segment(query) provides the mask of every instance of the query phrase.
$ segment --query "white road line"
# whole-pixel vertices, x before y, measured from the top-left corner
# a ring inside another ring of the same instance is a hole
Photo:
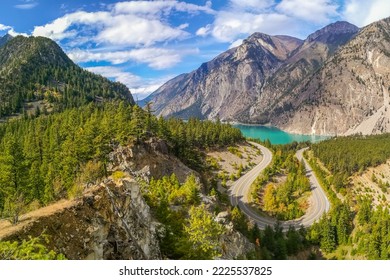
[[[249,204],[248,197],[252,183],[255,181],[258,176],[272,161],[272,154],[270,150],[259,144],[252,142],[251,143],[257,146],[261,151],[263,155],[262,161],[251,170],[236,181],[232,186],[229,191],[230,200],[232,205],[238,205],[245,214],[258,225],[260,229],[264,229],[268,225],[274,226],[277,222],[275,219],[268,217],[263,217],[259,215],[253,210]],[[315,221],[319,220],[324,213],[328,212],[330,208],[330,204],[315,175],[309,164],[307,162],[303,157],[303,153],[307,148],[297,151],[296,155],[299,161],[303,159],[310,182],[312,191],[309,201],[312,203],[305,214],[301,218],[288,221],[280,222],[280,225],[285,232],[291,225],[297,228],[302,226],[307,227],[314,223]]]

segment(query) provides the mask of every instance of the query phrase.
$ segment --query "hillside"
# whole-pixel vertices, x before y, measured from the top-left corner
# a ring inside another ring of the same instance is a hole
[[[219,118],[225,121],[236,121],[244,123],[271,124],[293,133],[336,135],[360,133],[367,134],[379,133],[390,131],[389,84],[389,27],[390,17],[369,25],[360,30],[355,26],[346,22],[337,22],[329,25],[308,36],[303,42],[289,37],[255,34],[245,40],[241,46],[227,51],[193,72],[181,75],[169,81],[147,99],[153,102],[157,114],[165,116],[175,116],[186,118],[193,116],[209,119]]]
[[[304,81],[323,66],[325,61],[341,46],[345,44],[358,33],[359,29],[355,26],[346,22],[336,22],[321,29],[308,36],[306,40],[295,50],[290,54],[288,59],[284,63],[267,81],[257,99],[256,103],[252,105],[251,109],[246,116],[240,116],[240,120],[244,123],[247,119],[251,122],[274,122],[278,120],[280,114],[288,110],[292,109],[292,104],[301,102],[297,93],[299,88]],[[285,100],[282,106],[280,100]]]
[[[229,50],[209,62],[202,64],[200,68],[188,74],[181,75],[169,81],[148,98],[152,102],[157,114],[165,116],[175,116],[183,118],[195,117],[214,119],[218,117],[222,120],[234,120],[237,115],[247,112],[251,104],[255,102],[257,96],[269,75],[279,67],[292,51],[301,44],[301,40],[286,36],[271,36],[260,33],[255,33],[243,42],[241,46]]]
[[[390,131],[390,110],[389,105],[390,69],[390,35],[389,31],[390,25],[390,17],[369,25],[364,28],[350,41],[325,62],[324,66],[298,86],[292,93],[296,98],[286,98],[278,105],[282,107],[289,104],[292,109],[281,111],[277,115],[275,111],[271,119],[273,124],[283,129],[293,132],[337,135],[358,133],[369,134],[381,133]]]
[[[0,118],[4,116],[8,116],[25,110],[26,102],[37,101],[39,100],[46,105],[41,108],[47,110],[60,110],[85,104],[92,101],[102,101],[106,99],[118,99],[127,100],[131,103],[135,103],[129,91],[123,84],[111,82],[110,80],[84,70],[72,62],[55,42],[49,39],[41,37],[28,37],[18,36],[14,38],[6,37],[2,37],[3,44],[0,48]]]
[[[16,120],[0,125],[0,258],[15,254],[6,249],[13,246],[10,242],[19,242],[18,251],[28,238],[40,238],[44,233],[47,238],[39,241],[44,246],[71,259],[133,259],[184,258],[209,259],[218,256],[230,259],[245,255],[254,249],[254,245],[222,219],[218,223],[212,209],[228,209],[228,205],[221,203],[215,194],[210,197],[212,177],[208,177],[208,168],[204,153],[204,149],[221,148],[243,141],[239,130],[224,124],[191,120],[187,123],[179,120],[158,119],[137,107],[124,102],[118,103],[109,102],[104,104],[92,104],[38,117]],[[203,230],[208,234],[201,243],[206,245],[200,249],[193,233],[200,222]]]
[[[326,258],[347,259],[390,259],[390,253],[388,245],[390,218],[388,195],[390,185],[388,181],[390,152],[389,146],[390,140],[389,133],[379,135],[339,137],[311,145],[313,151],[307,154],[313,169],[331,201],[332,208],[328,215],[323,217],[318,223],[312,226],[309,233],[311,240],[320,246]]]
[[[2,37],[0,37],[0,47],[2,47],[4,45],[13,38],[11,35],[7,34]]]

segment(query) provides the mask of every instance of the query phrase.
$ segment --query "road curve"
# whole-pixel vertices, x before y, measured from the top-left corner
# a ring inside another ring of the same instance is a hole
[[[250,142],[260,148],[263,155],[262,161],[251,170],[236,181],[232,186],[229,191],[230,200],[232,205],[238,205],[243,212],[252,220],[257,224],[260,229],[264,229],[268,225],[273,226],[277,221],[273,218],[261,216],[255,211],[252,208],[249,204],[248,196],[250,195],[250,188],[252,184],[258,176],[272,161],[272,155],[271,151],[263,146],[253,142]],[[303,160],[305,164],[307,175],[310,181],[312,193],[309,199],[309,207],[306,212],[305,215],[298,219],[282,222],[279,223],[285,232],[291,225],[298,229],[301,226],[308,227],[321,217],[326,212],[330,210],[330,204],[316,177],[315,176],[313,171],[307,162],[303,157],[303,153],[306,148],[297,151],[296,155],[299,160]]]

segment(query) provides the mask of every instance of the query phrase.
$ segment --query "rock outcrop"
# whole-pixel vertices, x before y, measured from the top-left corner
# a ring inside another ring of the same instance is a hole
[[[195,172],[169,153],[169,149],[165,141],[152,138],[149,142],[131,146],[119,146],[115,148],[113,152],[109,154],[109,159],[108,170],[112,172],[117,171],[122,171],[147,181],[151,178],[159,179],[164,176],[168,176],[174,173],[182,184],[190,174]]]
[[[105,259],[160,259],[161,257],[157,235],[157,222],[152,218],[149,207],[144,200],[137,182],[129,178],[116,182],[108,179],[103,183],[90,189],[80,198],[75,200],[64,207],[61,202],[35,211],[37,213],[31,213],[21,220],[22,226],[1,237],[2,240],[21,240],[26,239],[30,236],[39,236],[43,233],[49,237],[48,247],[56,252],[64,254],[69,259],[77,260],[88,259],[100,260]]]
[[[278,114],[274,114],[271,118],[273,124],[291,132],[337,135],[358,133],[369,134],[390,132],[390,106],[389,102],[390,74],[390,18],[374,23],[364,28],[350,41],[325,62],[319,70],[309,77],[292,92],[293,98],[286,98],[277,105],[284,107],[289,103],[291,109],[282,111]]]
[[[219,223],[223,224],[226,230],[224,234],[220,237],[220,241],[222,249],[222,256],[219,258],[228,260],[240,258],[245,258],[249,254],[255,252],[255,245],[248,240],[244,235],[237,231],[233,229],[233,224],[230,220],[230,214],[226,211],[218,213],[216,219]]]
[[[191,116],[212,119],[219,118],[226,121],[274,125],[290,132],[310,134],[337,135],[359,133],[367,134],[389,132],[390,128],[389,88],[390,84],[390,17],[360,29],[346,22],[337,22],[313,33],[303,42],[290,37],[272,36],[256,33],[243,42],[241,46],[227,51],[208,63],[204,64],[196,71],[178,76],[165,84],[149,97],[160,115],[187,118]]]

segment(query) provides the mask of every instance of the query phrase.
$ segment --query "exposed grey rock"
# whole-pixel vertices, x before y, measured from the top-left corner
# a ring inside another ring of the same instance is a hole
[[[390,74],[390,17],[363,28],[357,35],[324,63],[323,67],[307,78],[297,87],[293,90],[292,94],[295,98],[286,98],[277,105],[282,107],[289,102],[292,110],[284,111],[270,118],[272,123],[286,130],[293,132],[337,135],[359,133],[368,134],[390,132],[390,106],[389,102]]]
[[[227,51],[193,72],[181,75],[168,82],[155,92],[150,98],[154,103],[158,113],[165,116],[173,115],[185,118],[192,116],[211,119],[219,118],[223,120],[262,124],[269,123],[291,132],[297,133],[335,135],[358,133],[368,134],[386,132],[390,132],[390,109],[389,105],[390,71],[390,33],[390,17],[372,24],[360,30],[355,26],[345,22],[337,22],[321,29],[312,34],[303,42],[282,36],[272,36],[256,33],[243,42],[241,46]]]
[[[166,116],[174,115],[185,118],[192,116],[203,118],[220,118],[224,120],[234,119],[238,115],[248,110],[249,106],[253,104],[267,77],[271,73],[286,59],[289,53],[300,45],[301,40],[286,36],[271,36],[260,33],[255,33],[240,46],[229,50],[207,63],[202,64],[196,71],[178,76],[165,84],[150,97],[157,113]]]
[[[226,233],[222,235],[220,239],[222,251],[221,259],[230,259],[245,258],[248,253],[255,251],[255,245],[252,243],[244,236],[240,232],[233,230],[233,223],[228,223],[230,224],[225,225]]]

